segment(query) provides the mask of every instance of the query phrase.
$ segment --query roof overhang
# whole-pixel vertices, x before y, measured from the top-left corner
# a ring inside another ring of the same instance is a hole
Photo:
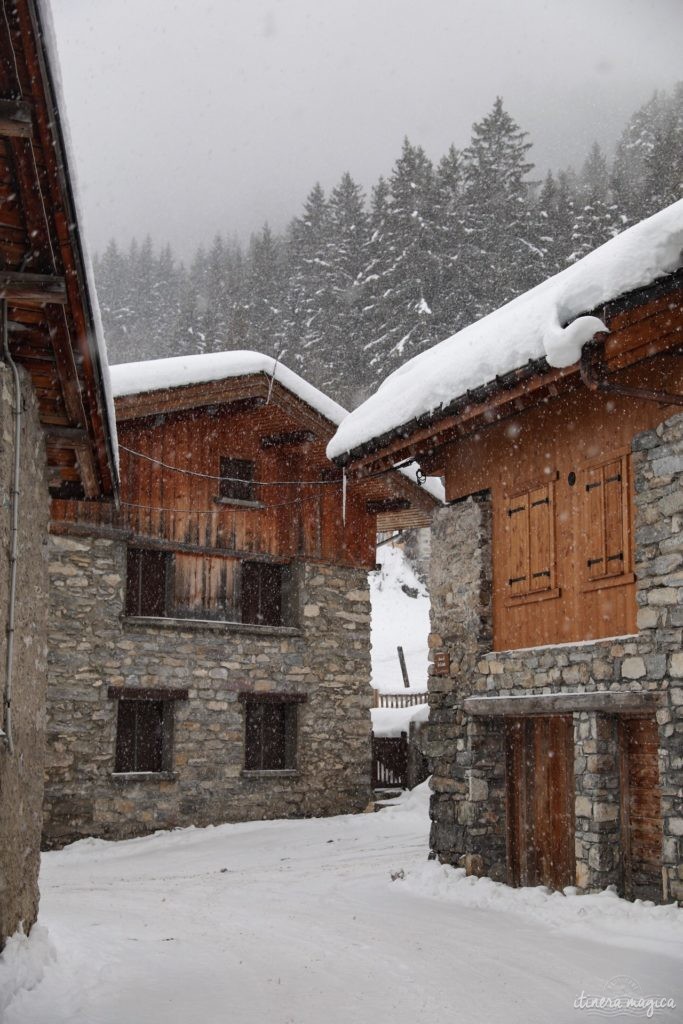
[[[37,0],[18,0],[7,7],[7,18],[0,21],[0,56],[6,56],[0,81],[0,161],[8,193],[3,208],[9,223],[0,242],[3,269],[0,275],[0,297],[6,301],[10,355],[29,374],[37,398],[40,418],[46,434],[48,480],[53,495],[64,494],[94,498],[115,496],[117,489],[115,426],[108,396],[106,358],[85,254],[79,230],[51,61],[56,58],[43,5]]]
[[[445,447],[478,431],[520,413],[526,408],[558,395],[567,384],[582,386],[582,366],[579,362],[561,369],[552,368],[545,358],[540,358],[459,396],[452,401],[383,434],[333,459],[337,465],[346,467],[353,475],[361,477],[411,458],[419,459],[425,472],[434,472],[440,467],[441,453]],[[602,347],[600,365],[605,372],[627,370],[637,363],[666,352],[680,352],[683,340],[679,323],[673,330],[661,329],[655,344],[644,330],[641,342],[636,331],[634,345],[627,351],[620,350],[612,334],[598,334],[592,347]],[[586,315],[596,316],[608,324],[646,305],[650,310],[642,322],[661,316],[660,305],[683,288],[683,269],[648,286],[619,297]],[[678,404],[676,395],[668,397]]]

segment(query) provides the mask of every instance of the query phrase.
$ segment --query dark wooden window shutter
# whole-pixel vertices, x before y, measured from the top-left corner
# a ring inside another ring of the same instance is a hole
[[[119,772],[161,772],[164,767],[164,719],[166,702],[160,700],[156,701],[127,700],[121,699],[118,706],[115,770]]]
[[[294,769],[296,762],[297,708],[296,702],[261,700],[256,696],[245,701],[245,770],[275,770]]]
[[[166,615],[166,592],[168,556],[165,552],[146,549],[129,548],[127,564],[126,615],[133,616],[160,617]]]
[[[264,562],[252,562],[244,561],[242,565],[241,580],[241,601],[242,621],[247,623],[276,626],[282,624],[282,605],[283,573],[286,568],[279,564]]]
[[[231,499],[245,501],[255,501],[256,495],[254,478],[255,474],[255,465],[253,461],[229,457],[220,457],[220,476],[221,476],[219,493],[221,497]]]

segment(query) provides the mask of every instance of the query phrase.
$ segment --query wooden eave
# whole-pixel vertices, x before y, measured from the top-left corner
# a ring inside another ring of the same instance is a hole
[[[335,463],[359,478],[409,459],[418,459],[424,472],[434,472],[440,467],[443,447],[557,395],[559,386],[567,382],[578,382],[580,378],[579,363],[559,370],[551,367],[542,357],[463,395],[449,404],[408,422],[336,458]],[[680,292],[683,287],[683,269],[647,287],[625,295],[583,315],[595,315],[609,326],[610,334],[603,337],[605,366],[612,372],[624,370],[656,355],[680,351],[683,341]],[[620,333],[629,328],[629,345],[622,345]]]
[[[256,400],[262,407],[267,404],[273,405],[298,424],[305,425],[315,437],[327,441],[333,434],[335,425],[292,392],[263,372],[259,372],[207,382],[164,388],[133,395],[120,395],[115,400],[117,423],[153,416],[162,415],[214,406],[229,405],[251,399]]]
[[[46,436],[48,475],[52,493],[95,498],[115,496],[117,483],[113,445],[107,419],[104,380],[105,369],[96,339],[95,317],[88,288],[85,262],[78,230],[53,82],[44,46],[40,15],[35,0],[19,0],[6,8],[7,19],[0,19],[0,296],[7,301],[10,352],[31,378]],[[55,431],[64,431],[57,444]]]

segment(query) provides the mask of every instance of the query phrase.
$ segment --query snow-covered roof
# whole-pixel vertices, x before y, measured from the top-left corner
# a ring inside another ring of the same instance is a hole
[[[80,203],[75,170],[75,161],[63,90],[58,50],[49,0],[36,0],[40,26],[40,34],[55,104],[54,124],[62,151],[61,155],[67,187],[70,191],[75,222],[71,232],[80,255],[85,279],[86,294],[83,299],[90,313],[92,330],[93,360],[101,382],[103,407],[100,411],[111,443],[111,454],[116,472],[118,469],[118,448],[115,413],[104,332],[94,279],[92,264],[84,235],[84,220],[82,207]]]
[[[232,351],[184,356],[114,365],[109,367],[114,397],[128,396],[248,375],[262,373],[273,379],[305,402],[337,427],[349,415],[347,410],[273,357],[249,350]],[[443,502],[445,497],[444,487],[438,478],[428,477],[423,486],[437,501]],[[414,464],[401,470],[403,475],[415,483],[418,466]]]
[[[310,406],[335,425],[339,425],[348,414],[347,410],[273,357],[249,350],[230,351],[174,357],[115,365],[110,367],[114,397],[127,396],[261,373],[275,380]]]
[[[345,419],[328,445],[327,454],[333,459],[355,450],[420,417],[436,413],[466,393],[543,356],[552,367],[569,367],[580,359],[582,346],[605,327],[597,317],[581,315],[678,269],[683,263],[683,199],[618,235],[576,263],[468,327],[408,361],[385,380],[376,392]]]

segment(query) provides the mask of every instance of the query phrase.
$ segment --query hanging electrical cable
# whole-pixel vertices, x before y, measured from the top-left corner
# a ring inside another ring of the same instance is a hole
[[[251,484],[255,486],[292,486],[296,485],[319,486],[339,486],[341,479],[321,480],[300,479],[290,480],[269,480],[261,481],[224,475],[211,474],[172,465],[138,450],[119,444],[119,450],[140,459],[147,461],[168,471],[195,478],[208,480]],[[408,458],[402,462],[363,477],[362,480],[371,480],[402,469],[415,462],[415,458]]]

